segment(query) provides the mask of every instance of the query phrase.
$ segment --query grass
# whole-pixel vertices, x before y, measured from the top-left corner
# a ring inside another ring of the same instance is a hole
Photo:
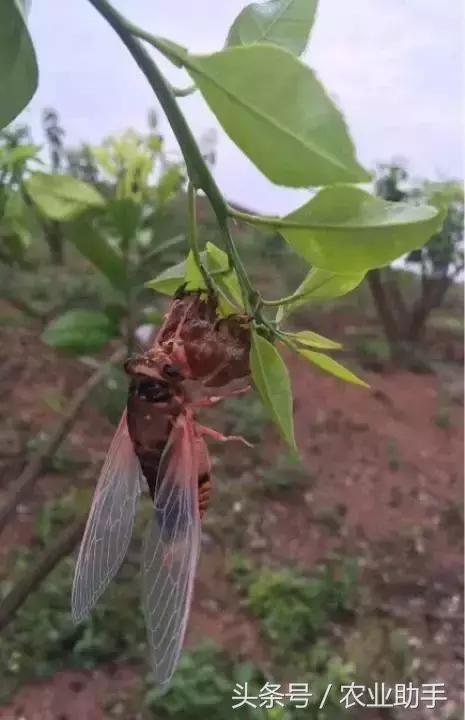
[[[290,491],[296,488],[310,487],[312,483],[312,479],[308,472],[302,464],[299,458],[294,455],[291,451],[286,451],[281,453],[268,465],[261,464],[256,470],[256,476],[258,483],[257,487],[259,491],[268,496],[280,495],[284,492]]]
[[[232,397],[224,401],[219,409],[218,415],[224,425],[224,430],[226,434],[237,435],[241,435],[252,444],[259,444],[263,439],[266,431],[270,425],[270,419],[260,400],[255,395],[249,395],[246,397]]]
[[[70,667],[88,669],[112,660],[142,660],[145,653],[145,630],[140,605],[140,593],[139,582],[133,582],[136,569],[131,563],[126,563],[119,575],[118,582],[114,582],[97,605],[88,620],[76,626],[72,621],[70,611],[71,586],[74,569],[74,558],[68,557],[60,563],[42,584],[38,590],[30,595],[10,625],[3,631],[0,642],[0,675],[2,679],[0,697],[10,694],[21,684],[32,679],[48,676],[59,670]],[[33,563],[36,554],[72,519],[81,500],[74,492],[66,496],[43,506],[37,518],[34,541],[29,548],[18,548],[12,577],[2,579],[0,583],[0,597],[4,597],[11,588],[15,579]]]
[[[376,371],[382,371],[388,363],[390,359],[390,351],[388,343],[384,337],[381,336],[377,337],[363,337],[356,342],[355,350],[362,367]]]
[[[355,599],[357,586],[356,565],[351,561],[336,561],[320,567],[310,577],[298,570],[290,569],[254,568],[246,557],[237,556],[233,566],[233,577],[245,597],[245,604],[253,615],[261,621],[262,631],[266,639],[273,644],[274,653],[277,657],[291,653],[305,653],[311,644],[327,631],[330,622],[345,617],[351,613]]]
[[[72,667],[89,669],[112,660],[138,660],[143,657],[145,646],[145,631],[139,605],[139,588],[137,582],[116,582],[95,608],[89,620],[77,626],[72,623],[70,612],[70,600],[74,561],[71,557],[60,564],[36,592],[32,594],[18,612],[15,619],[2,634],[0,646],[0,671],[2,679],[1,694],[10,694],[18,685],[35,678],[46,677],[61,669]],[[34,551],[22,549],[18,554],[16,568],[21,569],[34,561]],[[3,582],[0,587],[3,595],[8,589],[11,583]]]
[[[207,717],[211,720],[233,720],[240,713],[240,717],[260,720],[273,717],[264,710],[248,708],[243,708],[239,711],[232,708],[233,689],[237,683],[243,685],[247,683],[259,688],[267,681],[262,671],[250,663],[234,663],[222,649],[212,643],[205,643],[184,654],[167,694],[162,695],[155,689],[146,690],[144,705],[157,718],[176,718],[176,720],[203,720]]]
[[[293,681],[308,683],[316,699],[322,698],[329,684],[337,688],[354,680],[354,667],[340,654],[332,634],[334,624],[348,619],[353,614],[357,593],[357,581],[356,566],[352,560],[335,560],[320,567],[310,576],[296,569],[255,568],[245,557],[237,556],[233,565],[233,576],[249,611],[260,623],[262,634],[270,649],[272,664],[276,674],[291,677]],[[342,711],[337,698],[330,697],[326,706],[319,710],[317,702],[304,710],[299,710],[295,717],[308,717],[320,720],[333,720],[342,716]]]

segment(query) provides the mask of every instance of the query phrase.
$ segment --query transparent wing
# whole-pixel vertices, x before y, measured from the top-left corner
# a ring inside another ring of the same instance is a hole
[[[72,593],[72,614],[74,621],[78,622],[88,615],[91,609],[116,573],[125,557],[132,533],[137,501],[141,488],[142,472],[128,432],[126,412],[124,412],[111,444],[99,477],[76,565]]]
[[[143,561],[143,604],[155,682],[166,690],[177,664],[182,648],[187,623],[200,544],[200,520],[198,508],[198,445],[195,439],[193,423],[181,416],[172,431],[161,460],[155,497],[154,514],[146,536]]]

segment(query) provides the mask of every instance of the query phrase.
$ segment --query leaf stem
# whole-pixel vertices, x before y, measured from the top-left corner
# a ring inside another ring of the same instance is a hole
[[[295,293],[276,300],[268,300],[262,299],[262,304],[265,306],[275,307],[278,306],[284,306],[295,302],[305,298],[310,298],[315,291],[319,289],[323,286],[328,282],[328,278],[324,278],[322,281],[313,287],[308,291],[304,291],[300,293]]]
[[[286,228],[306,230],[318,229],[331,230],[346,230],[346,228],[337,224],[302,222],[298,222],[290,220],[285,217],[284,218],[275,216],[258,215],[241,211],[228,205],[227,210],[229,216],[237,220],[250,224],[263,226],[276,229]]]
[[[236,220],[242,221],[248,223],[248,224],[261,225],[268,227],[273,227],[277,228],[287,224],[283,223],[282,218],[271,216],[267,216],[257,215],[239,210],[229,205],[228,204],[227,209],[228,215]]]
[[[335,225],[306,222],[298,222],[275,216],[258,215],[241,211],[228,205],[227,210],[229,216],[235,219],[249,224],[258,225],[269,227],[279,230],[281,228],[308,229],[306,230],[317,229],[333,230],[344,229],[339,225]]]
[[[304,297],[311,295],[311,291],[310,293],[303,293],[296,295],[289,295],[277,300],[270,300],[262,299],[262,304],[267,307],[276,307],[289,304]]]

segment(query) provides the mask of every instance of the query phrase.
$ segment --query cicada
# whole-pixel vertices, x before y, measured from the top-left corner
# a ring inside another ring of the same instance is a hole
[[[72,614],[76,623],[85,618],[118,570],[126,554],[132,534],[139,495],[148,487],[154,511],[143,544],[142,573],[142,602],[155,681],[162,689],[167,687],[179,660],[187,623],[201,538],[201,518],[207,507],[211,488],[211,464],[205,438],[210,437],[221,441],[243,438],[228,437],[199,423],[196,414],[198,408],[215,404],[224,397],[225,387],[248,376],[250,338],[248,318],[239,316],[218,318],[215,297],[189,292],[174,299],[152,347],[146,352],[126,360],[125,367],[130,379],[127,407],[121,418],[99,477],[76,565],[72,594]]]

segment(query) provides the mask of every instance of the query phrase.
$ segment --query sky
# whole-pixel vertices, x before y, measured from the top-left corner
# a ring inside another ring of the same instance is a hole
[[[369,169],[395,158],[402,158],[413,177],[442,178],[464,178],[464,71],[463,48],[465,26],[463,0],[320,0],[318,13],[304,60],[312,67],[346,117],[361,162]],[[82,141],[98,144],[105,136],[131,127],[143,131],[147,128],[147,110],[158,107],[149,85],[118,38],[86,0],[34,0],[28,20],[38,56],[40,73],[39,90],[20,120],[31,123],[36,141],[42,142],[40,118],[43,107],[55,107],[66,130],[66,143],[73,146]],[[113,0],[117,9],[146,30],[177,42],[198,53],[208,53],[222,48],[230,24],[247,2],[239,0]],[[198,139],[213,129],[217,135],[217,160],[214,173],[227,199],[262,212],[281,213],[299,206],[309,194],[304,190],[292,190],[272,185],[229,140],[198,93],[179,101]],[[172,83],[181,86],[190,84],[186,74],[161,58],[158,63]],[[159,128],[171,153],[176,156],[177,144],[158,108]]]

